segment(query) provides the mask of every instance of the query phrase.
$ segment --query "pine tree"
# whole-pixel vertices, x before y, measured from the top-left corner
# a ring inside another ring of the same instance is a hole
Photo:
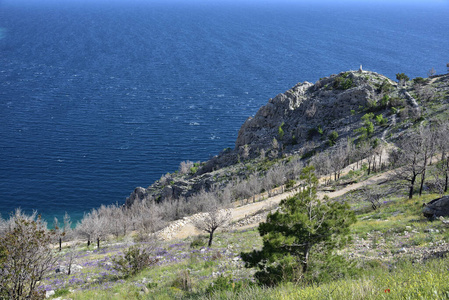
[[[246,267],[256,267],[260,270],[254,275],[259,282],[266,285],[273,285],[283,281],[299,281],[319,268],[317,264],[311,264],[311,256],[315,254],[320,257],[324,265],[328,265],[334,259],[333,250],[341,247],[347,243],[349,234],[349,228],[355,221],[355,216],[347,204],[328,201],[320,201],[317,197],[317,190],[318,180],[314,173],[314,166],[302,169],[301,178],[305,185],[301,192],[282,201],[278,210],[267,216],[267,221],[260,224],[258,229],[263,241],[263,248],[249,253],[242,253],[241,255]]]

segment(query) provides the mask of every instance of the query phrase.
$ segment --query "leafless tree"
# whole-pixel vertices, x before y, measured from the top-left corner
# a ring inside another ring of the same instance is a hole
[[[422,157],[423,161],[422,162],[421,181],[420,185],[419,196],[423,195],[422,194],[424,183],[425,182],[427,166],[431,163],[431,160],[435,152],[436,131],[432,128],[428,127],[421,128],[419,130],[418,137],[421,141],[422,153]]]
[[[193,166],[194,166],[194,163],[188,160],[180,163],[179,169],[179,173],[182,174],[188,174]]]
[[[330,166],[332,171],[334,175],[334,181],[338,181],[336,180],[339,179],[342,169],[345,167],[346,160],[347,162],[347,157],[346,148],[342,146],[339,146],[339,147],[333,150],[330,154]]]
[[[251,147],[249,145],[245,144],[244,146],[241,146],[239,150],[240,150],[240,155],[243,160],[247,160],[249,158],[250,154]]]
[[[436,74],[436,70],[432,67],[428,72],[429,73],[427,73],[429,77],[430,77]]]
[[[373,210],[380,208],[382,204],[382,200],[386,198],[391,192],[392,191],[386,190],[382,190],[377,186],[373,186],[369,187],[367,186],[362,189],[363,193],[366,198],[366,200],[370,203]]]
[[[419,134],[414,133],[410,136],[402,139],[399,143],[399,149],[395,149],[391,152],[390,156],[393,164],[396,168],[392,178],[402,180],[408,182],[409,190],[409,199],[412,199],[413,195],[414,187],[417,177],[422,173],[423,169],[423,142],[419,135]]]
[[[230,211],[222,209],[216,199],[211,199],[208,204],[207,211],[193,221],[193,225],[199,230],[207,232],[209,235],[209,239],[208,246],[210,247],[212,246],[213,236],[215,232],[218,228],[222,227],[229,223],[231,219],[231,215]]]
[[[270,152],[270,157],[273,159],[278,157],[279,153],[279,143],[276,138],[273,138],[272,142],[271,143],[271,148],[272,148]]]

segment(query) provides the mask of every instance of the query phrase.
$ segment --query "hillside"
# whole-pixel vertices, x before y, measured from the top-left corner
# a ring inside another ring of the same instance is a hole
[[[399,84],[384,76],[374,72],[358,70],[345,72],[320,79],[314,84],[307,82],[299,83],[289,90],[269,100],[267,104],[261,107],[254,117],[248,118],[239,131],[234,149],[226,149],[208,161],[200,163],[182,162],[179,170],[173,173],[168,173],[147,188],[137,187],[125,203],[130,206],[136,199],[162,202],[166,199],[190,198],[201,191],[222,190],[231,184],[248,180],[255,172],[259,178],[264,177],[272,166],[297,159],[304,162],[316,153],[328,150],[332,151],[350,142],[357,145],[363,138],[364,115],[372,113],[373,132],[369,134],[372,140],[378,139],[387,144],[392,144],[418,121],[423,120],[430,121],[447,119],[449,75],[438,76],[426,79],[420,78]],[[353,162],[364,157],[353,157]],[[273,186],[266,186],[261,189],[267,190]],[[275,186],[285,182],[276,182]],[[246,197],[238,194],[237,198]]]
[[[51,233],[53,242],[64,241],[59,252],[51,249],[55,262],[38,282],[38,289],[54,299],[329,299],[447,299],[449,288],[449,261],[446,255],[449,251],[449,217],[423,216],[423,204],[448,194],[449,172],[449,74],[425,79],[417,78],[396,83],[380,74],[360,70],[346,72],[320,79],[316,84],[302,83],[272,99],[241,126],[235,149],[227,149],[207,162],[199,163],[183,162],[177,172],[165,175],[148,188],[137,188],[124,205],[103,206],[88,213],[74,229],[66,222]],[[302,177],[304,169],[316,174],[316,197],[312,199],[310,208],[346,206],[346,213],[355,217],[356,222],[348,225],[348,244],[326,253],[327,241],[317,244],[311,256],[311,271],[300,273],[296,281],[283,280],[278,284],[264,286],[258,284],[256,273],[259,269],[248,265],[244,254],[262,250],[266,243],[255,227],[267,221],[273,213],[287,211],[282,201],[310,188],[309,178]],[[36,215],[23,217],[19,211],[8,220],[0,219],[0,232],[5,233],[6,241],[15,239],[10,233],[17,220],[24,219],[42,234],[44,225]],[[218,226],[213,239],[209,229],[198,230],[200,221],[226,214],[230,218]],[[0,268],[9,254],[0,246]]]

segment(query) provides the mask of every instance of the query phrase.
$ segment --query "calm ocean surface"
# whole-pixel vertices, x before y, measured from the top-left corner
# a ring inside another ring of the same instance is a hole
[[[136,186],[147,186],[169,171],[175,171],[182,160],[203,161],[227,147],[233,147],[239,128],[248,116],[252,115],[271,98],[302,81],[316,82],[320,77],[360,67],[394,77],[397,72],[404,72],[411,77],[426,76],[431,67],[444,74],[449,58],[449,1],[423,2],[427,4],[356,4],[291,1],[283,4],[277,2],[253,4],[238,2],[202,3],[198,1],[171,2],[89,1],[57,1],[53,2],[0,0],[0,212],[4,218],[17,206],[29,212],[35,208],[46,218],[61,217],[66,210],[75,220],[91,208],[103,204],[122,203]]]

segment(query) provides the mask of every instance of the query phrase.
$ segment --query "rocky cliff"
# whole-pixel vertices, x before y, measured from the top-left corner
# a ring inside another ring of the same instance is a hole
[[[273,160],[292,155],[299,155],[305,158],[316,151],[332,146],[328,139],[331,133],[338,138],[336,143],[359,138],[358,129],[363,125],[362,116],[369,112],[373,112],[385,123],[381,125],[372,120],[376,124],[372,136],[384,139],[412,125],[408,118],[412,116],[416,120],[421,114],[420,107],[414,97],[420,98],[424,104],[427,95],[442,94],[440,98],[447,102],[446,95],[449,84],[449,75],[434,78],[414,80],[404,84],[399,84],[380,74],[361,70],[349,71],[323,78],[313,84],[309,82],[299,83],[289,90],[269,100],[267,104],[261,107],[254,117],[248,118],[239,131],[234,149],[228,149],[199,166],[195,171],[188,174],[169,174],[157,181],[148,188],[137,188],[126,201],[129,206],[137,199],[141,200],[151,198],[161,201],[171,198],[188,197],[200,191],[223,187],[230,179],[235,180],[248,178],[248,173],[255,170],[241,162],[266,156]],[[386,136],[386,127],[390,128],[389,136]],[[402,122],[402,127],[395,126],[397,122]]]

